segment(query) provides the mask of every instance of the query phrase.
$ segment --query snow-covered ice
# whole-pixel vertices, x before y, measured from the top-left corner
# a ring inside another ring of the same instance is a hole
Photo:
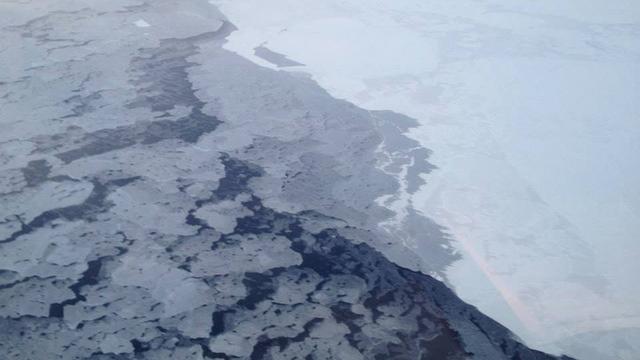
[[[134,22],[135,25],[142,28],[146,27],[150,27],[151,25],[143,19],[139,19]]]

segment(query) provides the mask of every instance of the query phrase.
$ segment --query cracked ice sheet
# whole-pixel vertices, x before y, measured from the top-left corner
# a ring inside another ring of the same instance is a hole
[[[189,272],[166,265],[161,261],[163,249],[149,249],[149,255],[142,260],[139,255],[129,255],[124,257],[120,266],[113,271],[112,278],[114,284],[124,286],[138,286],[149,290],[154,299],[164,304],[164,316],[172,316],[183,312],[192,310],[209,303],[213,294],[202,280],[194,278]]]
[[[241,202],[250,200],[248,195],[246,196],[239,196],[239,198],[232,200],[224,200],[218,203],[203,206],[196,211],[195,215],[206,222],[207,224],[223,234],[231,234],[237,225],[236,219],[246,216],[253,215],[252,211],[243,206]]]
[[[488,3],[467,2],[455,7],[433,1],[366,2],[362,1],[294,2],[282,0],[265,6],[261,2],[213,0],[238,28],[225,47],[263,66],[277,68],[254,54],[255,46],[264,46],[306,66],[294,69],[310,73],[331,94],[370,109],[390,109],[419,119],[423,125],[410,134],[435,152],[430,160],[441,169],[427,177],[428,184],[411,198],[415,207],[448,228],[464,258],[449,269],[447,276],[462,297],[510,327],[532,344],[552,352],[560,348],[583,358],[606,356],[589,350],[588,340],[606,334],[619,339],[632,339],[633,329],[640,327],[640,308],[636,303],[640,290],[632,277],[640,271],[638,246],[640,196],[635,185],[640,182],[637,160],[632,154],[640,152],[638,46],[640,7],[633,0],[614,4],[603,1],[535,2],[492,1]],[[609,350],[608,358],[624,358],[624,354]],[[574,334],[584,334],[582,339],[571,339]]]
[[[46,182],[40,187],[35,189],[31,189],[18,193],[1,196],[0,201],[3,205],[0,206],[0,218],[6,218],[10,216],[19,216],[25,222],[29,222],[39,215],[49,210],[56,208],[61,208],[82,203],[89,195],[93,188],[93,184],[86,182],[75,182],[66,181],[62,182]]]

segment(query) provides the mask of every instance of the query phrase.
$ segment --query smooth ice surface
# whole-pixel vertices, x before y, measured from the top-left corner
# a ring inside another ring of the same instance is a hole
[[[460,296],[510,327],[532,345],[551,351],[563,350],[585,359],[637,359],[640,354],[640,289],[636,278],[640,270],[640,165],[640,4],[635,1],[522,1],[500,0],[447,2],[408,0],[392,1],[305,1],[212,0],[240,30],[230,35],[226,47],[265,67],[277,68],[254,53],[255,46],[263,46],[305,66],[290,70],[307,72],[332,94],[368,109],[388,109],[416,118],[423,125],[409,134],[434,151],[430,159],[438,168],[426,177],[427,184],[418,191],[386,204],[395,210],[413,207],[448,228],[463,259],[450,266],[446,275]]]
[[[146,27],[150,27],[151,25],[149,23],[142,19],[139,19],[134,22],[135,25],[142,28]]]

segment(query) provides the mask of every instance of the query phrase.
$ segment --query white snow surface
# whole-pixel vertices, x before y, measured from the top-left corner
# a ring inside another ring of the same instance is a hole
[[[145,27],[150,27],[151,25],[143,19],[139,19],[135,21],[134,24],[138,27],[144,28]]]
[[[305,71],[333,95],[372,110],[392,110],[415,118],[422,124],[409,134],[434,152],[431,161],[439,168],[425,177],[427,184],[410,196],[412,206],[447,228],[462,258],[447,270],[448,280],[462,298],[512,329],[532,347],[594,359],[637,359],[640,355],[640,286],[636,278],[640,271],[640,2],[633,0],[538,0],[483,0],[479,1],[383,0],[212,0],[239,30],[231,34],[225,47],[261,65],[277,70],[277,66],[254,55],[254,48],[261,45],[305,66],[288,67],[286,71]],[[590,338],[614,337],[610,349],[590,349]]]

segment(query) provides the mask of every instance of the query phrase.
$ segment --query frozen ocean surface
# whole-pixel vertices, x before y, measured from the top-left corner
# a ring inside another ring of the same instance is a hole
[[[238,28],[224,47],[268,68],[278,67],[255,54],[255,48],[268,49],[300,64],[285,70],[308,73],[333,95],[371,110],[391,110],[419,120],[420,126],[410,130],[409,135],[433,151],[429,160],[438,168],[425,177],[426,184],[414,192],[403,186],[405,193],[378,200],[401,215],[416,210],[446,227],[461,258],[447,266],[445,278],[462,298],[512,328],[530,344],[551,352],[564,351],[584,359],[637,359],[640,355],[640,287],[636,279],[640,271],[640,82],[640,4],[636,1],[514,1],[500,0],[451,2],[406,0],[396,1],[237,1],[213,0]],[[384,225],[389,232],[400,232],[406,224],[401,216]],[[408,238],[406,244],[427,260],[430,255],[421,249],[420,239]]]
[[[405,134],[419,122],[398,112],[368,110],[332,96],[307,74],[262,67],[223,47],[239,28],[207,0],[157,0],[53,1],[0,1],[0,218],[0,360],[80,360],[329,359],[570,360],[530,348],[509,329],[459,298],[447,285],[448,269],[460,257],[443,227],[410,205],[433,167],[430,150]],[[249,52],[270,65],[296,70],[306,64],[264,42],[254,45]],[[406,62],[418,70],[420,62]]]

